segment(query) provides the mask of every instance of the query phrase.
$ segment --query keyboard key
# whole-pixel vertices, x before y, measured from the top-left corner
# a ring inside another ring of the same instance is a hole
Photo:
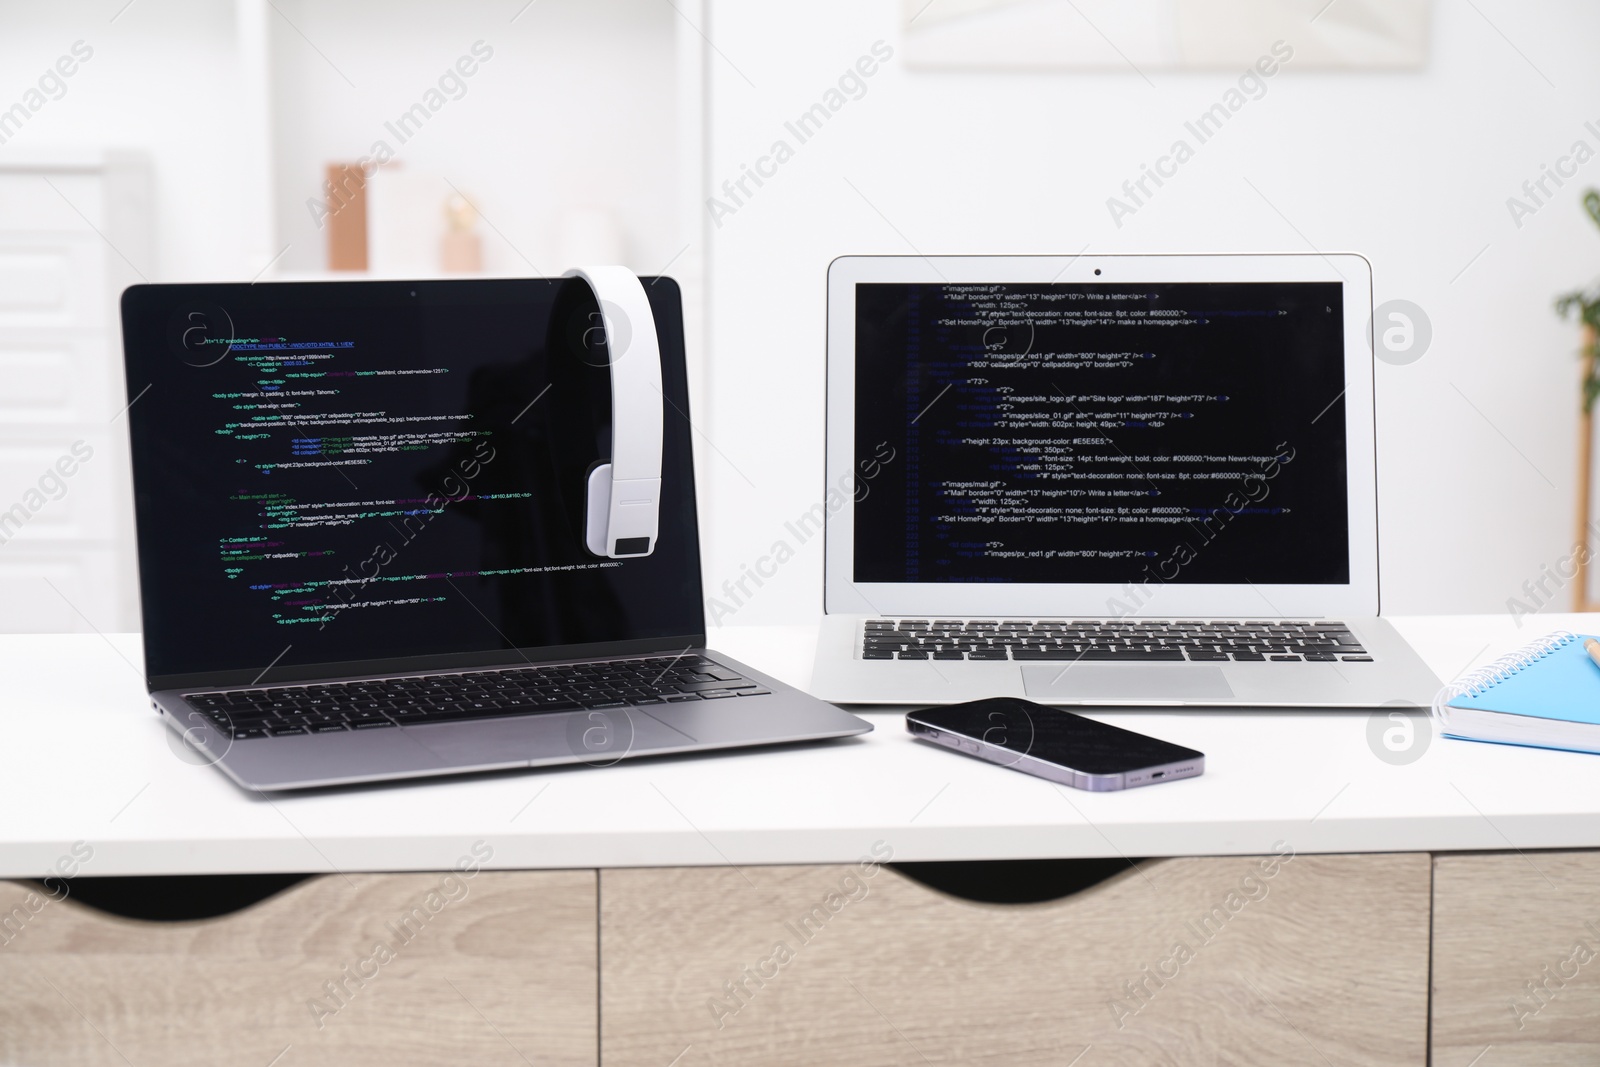
[[[1013,652],[1013,659],[1024,661],[1035,660],[1098,662],[1181,662],[1185,658],[1183,652],[1177,649],[1110,649],[1097,647],[1078,651],[1052,649],[1038,651],[1026,649],[1018,649]]]
[[[434,709],[424,716],[411,720],[396,718],[401,725],[419,726],[472,719],[478,719],[498,717],[490,713],[488,709],[475,709],[464,707],[443,709]]]
[[[1244,651],[1236,651],[1231,654],[1234,661],[1264,661],[1265,657],[1259,653]]]
[[[710,690],[736,689],[755,685],[755,683],[742,680],[731,682],[696,682],[680,683],[676,687],[679,691],[688,692],[702,692]]]
[[[1301,662],[1301,656],[1293,654],[1285,654],[1283,655],[1274,655],[1270,656],[1270,661],[1275,662]]]
[[[1004,661],[1009,659],[1005,648],[978,648],[969,653],[970,660],[997,661]]]
[[[1188,657],[1190,661],[1201,662],[1207,662],[1228,661],[1229,657],[1226,653],[1210,651],[1192,650],[1188,650]]]
[[[1339,657],[1342,662],[1373,662],[1373,657],[1369,656],[1354,656],[1347,655]]]

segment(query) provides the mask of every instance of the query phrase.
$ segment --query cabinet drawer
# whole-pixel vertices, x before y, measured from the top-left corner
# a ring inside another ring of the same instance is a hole
[[[102,425],[31,426],[22,432],[0,427],[0,543],[60,545],[70,542],[93,541],[109,544],[116,542],[126,527],[119,497],[130,480],[126,455],[112,428]]]
[[[1467,1064],[1493,1045],[1482,1064],[1551,1067],[1600,1064],[1600,852],[1585,851],[1437,855],[1434,864],[1433,999],[1432,1037],[1435,1062]]]
[[[107,216],[104,189],[106,177],[100,168],[77,161],[0,170],[0,231],[76,235],[88,232],[91,225],[103,231],[109,228],[111,221]]]
[[[57,328],[104,328],[114,305],[109,296],[103,239],[81,224],[71,233],[28,235],[0,233],[0,327],[11,329],[48,327]]]
[[[0,425],[8,428],[45,426],[64,423],[94,423],[104,428],[125,405],[119,349],[114,352],[111,337],[107,331],[64,329],[0,329]]]
[[[481,872],[472,877],[434,874],[331,875],[312,878],[253,906],[220,918],[167,924],[120,919],[64,899],[51,902],[22,883],[0,883],[0,1063],[37,1065],[216,1064],[265,1067],[269,1064],[382,1065],[521,1062],[575,1065],[596,1063],[596,874],[581,872]]]
[[[989,905],[954,899],[880,866],[602,870],[602,1056],[607,1065],[722,1064],[1069,1064],[1091,1047],[1082,1064],[1315,1063],[1414,1065],[1426,1061],[1429,859],[1425,854],[1302,856],[1155,860],[1063,899],[1037,905]]]

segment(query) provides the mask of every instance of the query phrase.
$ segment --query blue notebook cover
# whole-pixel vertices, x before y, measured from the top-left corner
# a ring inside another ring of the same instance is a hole
[[[1478,691],[1453,696],[1447,703],[1450,708],[1484,711],[1600,726],[1600,667],[1592,661],[1582,645],[1589,637],[1560,632],[1520,653],[1520,661],[1501,666],[1475,687]]]

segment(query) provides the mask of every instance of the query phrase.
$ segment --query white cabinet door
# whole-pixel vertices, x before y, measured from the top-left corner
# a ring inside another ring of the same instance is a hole
[[[150,225],[146,176],[124,157],[113,160],[80,155],[53,165],[49,160],[0,165],[0,632],[137,630],[130,492],[123,407],[126,403],[117,306],[122,286],[139,278],[122,251],[148,248]]]

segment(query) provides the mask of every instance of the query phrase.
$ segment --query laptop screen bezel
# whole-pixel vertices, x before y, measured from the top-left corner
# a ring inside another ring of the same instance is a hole
[[[826,516],[824,612],[829,614],[1006,616],[1025,617],[1287,617],[1372,616],[1379,613],[1378,544],[1371,267],[1366,258],[1353,254],[1289,254],[1009,256],[848,256],[833,260],[828,270],[827,351],[826,489],[852,485],[856,475],[856,285],[866,283],[938,284],[1077,283],[1335,282],[1343,286],[1344,392],[1332,409],[1345,419],[1349,581],[1341,584],[1149,584],[1135,596],[1124,583],[859,583],[854,580],[855,503],[851,492]]]
[[[157,674],[147,672],[146,683],[150,692],[181,689],[282,685],[334,679],[420,672],[434,672],[662,653],[679,654],[706,646],[703,603],[697,604],[700,626],[695,632],[647,638],[296,664],[289,666]],[[282,290],[286,299],[293,299],[292,289],[317,289],[323,296],[330,288],[347,287],[398,293],[411,288],[479,285],[496,286],[498,299],[507,287],[522,283],[550,284],[555,278],[484,278],[480,279],[430,279],[424,282],[389,280],[318,282],[262,282],[250,286],[255,290]],[[688,370],[682,329],[681,292],[675,280],[666,276],[640,278],[649,294],[680,306],[677,314],[657,322],[664,375],[685,379]],[[136,345],[156,343],[147,338],[134,338],[128,334],[129,309],[138,302],[168,299],[167,290],[192,290],[201,295],[214,296],[234,283],[132,285],[122,294],[125,353]],[[690,495],[687,507],[696,516],[694,536],[698,547],[698,505],[692,477],[685,489]],[[134,420],[128,420],[129,455],[139,455],[132,439],[139,429]],[[144,595],[144,560],[135,573],[142,605]],[[693,456],[692,435],[685,434],[684,445]],[[131,376],[137,361],[124,358]],[[140,387],[129,377],[129,396]],[[697,566],[704,566],[697,546],[694,558]],[[136,555],[140,543],[135,522]]]

